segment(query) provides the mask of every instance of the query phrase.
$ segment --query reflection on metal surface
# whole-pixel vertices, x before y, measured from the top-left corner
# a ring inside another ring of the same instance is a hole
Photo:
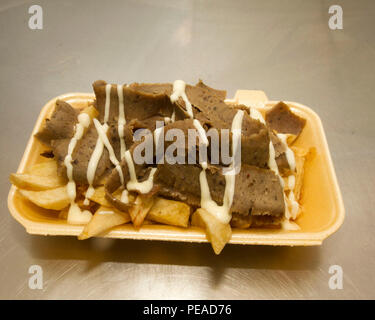
[[[190,44],[192,37],[192,20],[191,18],[187,18],[183,21],[182,21],[181,25],[177,27],[177,28],[172,34],[172,38],[174,42],[183,47],[187,46]]]

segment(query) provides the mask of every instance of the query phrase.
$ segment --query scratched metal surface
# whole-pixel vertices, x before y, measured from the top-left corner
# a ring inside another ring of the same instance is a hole
[[[2,0],[0,4],[0,92],[1,100],[0,173],[1,177],[0,228],[0,299],[102,298],[139,298],[261,299],[374,298],[375,240],[375,160],[374,92],[375,42],[375,1],[338,1],[344,9],[344,30],[332,31],[328,28],[328,9],[333,1],[151,1],[38,1],[44,11],[44,29],[39,31],[28,30],[28,8],[35,2]],[[52,97],[68,92],[91,92],[90,83],[100,78],[115,82],[145,81],[172,81],[180,77],[190,83],[202,78],[215,87],[228,89],[230,98],[237,89],[263,89],[271,99],[285,99],[300,102],[311,107],[320,115],[326,131],[346,209],[346,219],[342,228],[319,247],[268,247],[229,245],[220,256],[215,256],[208,244],[197,244],[95,239],[81,242],[74,238],[30,236],[9,214],[6,203],[9,187],[8,174],[16,170],[28,138],[41,107]],[[28,268],[35,263],[43,268],[44,284],[42,291],[28,288]],[[340,265],[344,272],[344,290],[330,290],[328,268],[335,264]]]

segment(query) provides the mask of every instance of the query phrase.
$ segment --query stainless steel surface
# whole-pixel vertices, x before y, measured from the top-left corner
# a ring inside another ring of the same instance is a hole
[[[0,5],[0,86],[1,108],[0,164],[1,184],[0,247],[0,299],[97,298],[141,298],[150,299],[191,298],[212,299],[293,298],[375,298],[375,256],[375,196],[375,103],[374,94],[375,72],[375,1],[367,1],[71,1],[38,1],[44,12],[44,30],[29,30],[28,25],[28,9],[34,1],[2,1]],[[100,78],[113,82],[151,81],[172,81],[180,77],[191,83],[201,78],[214,87],[228,89],[229,97],[238,89],[263,89],[271,99],[282,99],[300,102],[314,109],[323,121],[346,209],[346,218],[343,226],[320,247],[269,247],[228,245],[220,256],[215,256],[208,244],[197,244],[96,239],[80,242],[74,238],[31,236],[9,215],[6,199],[9,189],[8,174],[16,170],[40,109],[50,98],[66,92],[91,92],[91,82]],[[344,29],[332,31],[328,26],[328,6],[338,3],[344,10]],[[331,290],[328,285],[330,275],[327,271],[331,265],[340,265],[345,273],[343,290]],[[43,290],[31,290],[28,285],[30,275],[27,271],[32,264],[43,267],[44,285]]]

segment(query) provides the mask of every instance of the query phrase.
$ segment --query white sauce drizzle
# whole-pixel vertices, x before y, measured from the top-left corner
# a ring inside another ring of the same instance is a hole
[[[288,186],[290,190],[293,190],[295,186],[295,176],[293,175],[289,175],[288,178]]]
[[[299,205],[295,198],[293,190],[291,190],[289,194],[288,198],[291,204],[291,217],[294,219],[296,219],[299,209]]]
[[[202,170],[199,177],[200,181],[201,195],[201,207],[205,209],[224,223],[229,223],[231,219],[230,209],[232,205],[234,195],[235,183],[235,177],[234,170],[230,170],[225,176],[226,183],[222,206],[219,206],[211,197],[206,174],[207,164],[206,162],[201,162]],[[176,80],[173,84],[173,92],[170,99],[173,104],[180,96],[185,103],[187,112],[191,118],[194,118],[192,106],[185,93],[186,83],[181,80]],[[238,143],[238,141],[241,137],[242,120],[244,112],[240,109],[233,118],[232,127],[233,138],[232,149],[232,153],[234,156]],[[209,142],[205,131],[200,122],[196,119],[194,119],[193,124],[197,130],[202,142],[208,146]],[[175,112],[173,112],[172,116],[173,122],[175,117]],[[231,169],[233,169],[234,163],[232,160]]]
[[[75,133],[73,137],[70,141],[68,147],[68,152],[64,160],[64,163],[67,169],[67,174],[69,181],[75,182],[73,180],[73,175],[72,154],[75,148],[78,141],[82,138],[84,131],[90,124],[90,119],[89,115],[85,113],[82,113],[78,115],[78,122],[75,128]],[[70,196],[71,199],[74,196]]]
[[[113,215],[114,213],[114,211],[108,210],[102,210],[98,211],[98,214],[103,215]]]
[[[266,124],[266,123],[262,115],[258,110],[253,107],[249,107],[250,113],[250,117],[254,119],[255,120],[257,120],[264,124]]]
[[[230,209],[232,205],[234,196],[235,186],[235,174],[234,170],[230,170],[225,176],[226,183],[223,200],[223,203],[220,207],[211,197],[206,174],[207,164],[206,162],[202,162],[202,170],[200,174],[201,200],[201,207],[205,209],[212,214],[218,218],[221,222],[225,223],[229,223],[231,219]],[[234,117],[232,122],[232,126],[231,130],[233,135],[232,150],[233,157],[235,155],[241,136],[242,121],[244,113],[242,110],[239,110]],[[233,160],[229,168],[234,169],[234,162]]]
[[[154,175],[157,169],[158,168],[152,168],[149,174],[149,175],[148,179],[142,182],[138,182],[132,157],[130,152],[129,150],[125,152],[125,160],[126,160],[129,171],[130,179],[127,184],[127,189],[133,191],[131,190],[136,190],[143,194],[150,192],[153,187],[153,181]]]
[[[270,139],[269,146],[269,154],[268,165],[271,170],[278,176],[280,177],[280,176],[277,163],[275,159],[275,150],[272,142]]]
[[[193,122],[194,127],[197,129],[198,133],[199,137],[200,135],[201,140],[204,144],[208,146],[209,142],[205,131],[200,122],[196,119],[194,119]]]
[[[97,119],[94,119],[94,124],[98,133],[99,137],[107,149],[109,153],[109,156],[110,160],[115,167],[119,174],[120,178],[121,184],[124,184],[124,179],[122,170],[119,162],[117,159],[112,146],[110,143],[106,134],[105,125],[103,127]]]
[[[158,150],[158,148],[160,136],[163,131],[164,127],[159,127],[154,130],[154,136],[155,150]]]
[[[128,191],[129,190],[125,189],[122,192],[120,201],[121,200],[122,202],[127,204],[128,202],[129,204]]]
[[[288,186],[290,190],[289,192],[288,199],[291,207],[289,212],[290,218],[295,219],[296,219],[299,211],[299,203],[296,201],[294,193],[295,181],[295,177],[292,173],[292,175],[288,176]],[[296,166],[295,157],[293,152],[289,147],[287,143],[287,134],[276,134],[284,146],[286,150],[285,153],[286,157],[289,167],[292,171],[296,171]],[[292,229],[295,230],[297,229]]]
[[[87,173],[87,179],[89,183],[89,187],[86,193],[84,204],[89,204],[88,198],[94,194],[95,190],[93,187],[93,183],[97,166],[99,162],[105,146],[109,153],[110,160],[115,167],[119,174],[122,186],[124,183],[123,173],[119,162],[110,143],[106,134],[108,129],[107,121],[109,117],[110,99],[110,95],[111,85],[107,83],[106,88],[105,115],[104,118],[104,125],[102,126],[98,120],[94,118],[94,124],[98,134],[97,142],[93,153],[90,158]],[[126,159],[131,179],[130,180],[127,185],[129,190],[137,190],[142,193],[147,193],[153,188],[153,178],[157,168],[152,168],[148,179],[142,182],[138,182],[136,177],[134,165],[130,152],[126,150],[126,147],[124,137],[124,127],[126,123],[123,90],[123,85],[117,85],[117,90],[119,102],[118,131],[120,139],[120,153],[121,159]],[[121,201],[125,203],[129,203],[128,190],[124,189],[121,195]]]
[[[228,213],[229,201],[230,200],[227,195],[227,184],[226,186],[223,201],[223,205],[219,206],[211,197],[208,183],[206,174],[207,164],[206,162],[201,162],[202,170],[199,177],[200,181],[201,195],[201,207],[205,209],[209,212],[215,216],[224,223],[229,223],[231,217]],[[227,183],[227,178],[226,181]]]
[[[122,160],[125,156],[126,147],[124,137],[124,127],[126,123],[124,108],[124,106],[123,85],[117,85],[117,89],[119,104],[118,128],[118,132],[120,139],[120,156]]]
[[[108,122],[110,106],[110,98],[111,88],[111,84],[107,84],[105,88],[106,94],[105,106],[104,123],[106,123]]]
[[[95,191],[93,184],[97,167],[103,152],[104,148],[104,144],[100,138],[99,136],[98,138],[95,147],[95,148],[91,156],[88,164],[87,173],[87,181],[88,179],[89,186],[86,192],[85,197],[84,204],[86,205],[90,204],[88,199],[94,195]],[[106,133],[108,128],[107,124],[103,124],[103,129]]]
[[[68,152],[64,160],[64,164],[67,169],[67,175],[68,179],[67,190],[68,196],[71,202],[68,214],[68,222],[72,224],[82,224],[86,223],[90,220],[92,215],[90,211],[86,210],[82,211],[79,207],[75,202],[76,196],[76,184],[74,180],[73,175],[72,155],[77,143],[82,137],[85,129],[89,127],[90,123],[90,119],[89,115],[85,113],[78,114],[78,122],[75,128],[75,133],[69,143],[68,148]]]
[[[291,215],[294,220],[297,216],[299,211],[299,203],[296,201],[294,193],[295,183],[295,177],[292,173],[291,175],[289,175],[287,179],[287,183],[289,191],[288,199],[291,205]]]
[[[282,134],[278,133],[277,136],[280,140],[284,146],[286,150],[285,153],[287,161],[289,166],[292,171],[295,171],[296,168],[295,157],[293,152],[289,147],[287,143],[287,134]]]
[[[284,191],[283,192],[285,211],[285,217],[282,223],[283,229],[288,230],[298,230],[300,229],[298,225],[289,219],[296,219],[299,209],[299,204],[295,199],[293,191],[295,181],[291,181],[294,177],[289,180],[290,176],[288,178],[288,184],[290,191],[288,198],[291,204],[292,213],[289,210],[288,204],[286,200],[286,196]],[[269,156],[268,165],[271,170],[278,176],[281,185],[284,190],[284,188],[284,181],[280,175],[275,157],[275,150],[272,141],[270,141],[269,146]],[[293,171],[295,171],[295,159],[293,151],[288,147],[286,139],[288,135],[282,134],[277,134],[280,140],[286,148],[285,152],[289,167]],[[258,110],[253,107],[249,107],[250,115],[254,120],[258,120],[264,124],[266,123],[262,115]],[[290,188],[290,186],[293,182],[293,188]]]
[[[89,198],[93,196],[95,192],[93,185],[94,180],[97,167],[102,155],[104,148],[104,143],[100,138],[98,133],[98,137],[96,143],[95,148],[91,156],[88,164],[87,173],[87,178],[89,186],[86,192],[84,201],[84,205],[89,205]],[[110,97],[111,85],[107,84],[105,88],[106,93],[105,108],[104,122],[103,129],[106,133],[108,129],[108,125],[107,124],[109,116],[110,102]],[[120,100],[119,103],[120,106]]]
[[[282,222],[282,228],[285,230],[293,231],[300,230],[300,227],[294,222],[289,220],[289,218],[285,218]]]
[[[175,102],[181,97],[185,103],[186,110],[190,117],[192,118],[194,117],[191,104],[187,97],[186,92],[185,94],[186,83],[182,80],[175,80],[173,84],[173,91],[170,97],[171,102],[173,103]],[[174,118],[172,114],[172,116],[174,122]]]

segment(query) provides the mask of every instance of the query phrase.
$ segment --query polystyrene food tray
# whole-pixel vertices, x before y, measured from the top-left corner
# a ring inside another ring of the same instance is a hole
[[[302,200],[303,212],[296,221],[301,228],[297,231],[289,231],[274,229],[233,229],[232,236],[230,243],[239,244],[286,245],[318,245],[341,226],[344,219],[344,208],[342,199],[321,121],[317,114],[309,108],[299,103],[286,101],[293,111],[307,120],[306,126],[294,145],[307,148],[314,147],[317,153],[308,166],[305,171]],[[12,185],[8,197],[8,207],[13,217],[26,228],[27,233],[42,235],[67,235],[78,236],[81,232],[84,226],[70,225],[64,220],[58,218],[58,213],[37,207],[20,195],[16,187]],[[164,225],[146,225],[137,230],[129,223],[115,228],[102,236],[111,238],[197,242],[207,242],[204,231],[195,227],[181,228]],[[45,149],[41,143],[34,138],[34,134],[41,128],[44,120],[52,113],[56,99],[61,99],[78,108],[87,105],[88,101],[95,99],[92,94],[80,93],[69,93],[50,100],[42,109],[34,128],[19,166],[17,172],[22,174],[29,166],[44,160],[40,155]],[[237,103],[252,105],[260,109],[269,108],[279,101],[268,101],[264,92],[251,90],[237,90],[235,98],[226,101]]]

